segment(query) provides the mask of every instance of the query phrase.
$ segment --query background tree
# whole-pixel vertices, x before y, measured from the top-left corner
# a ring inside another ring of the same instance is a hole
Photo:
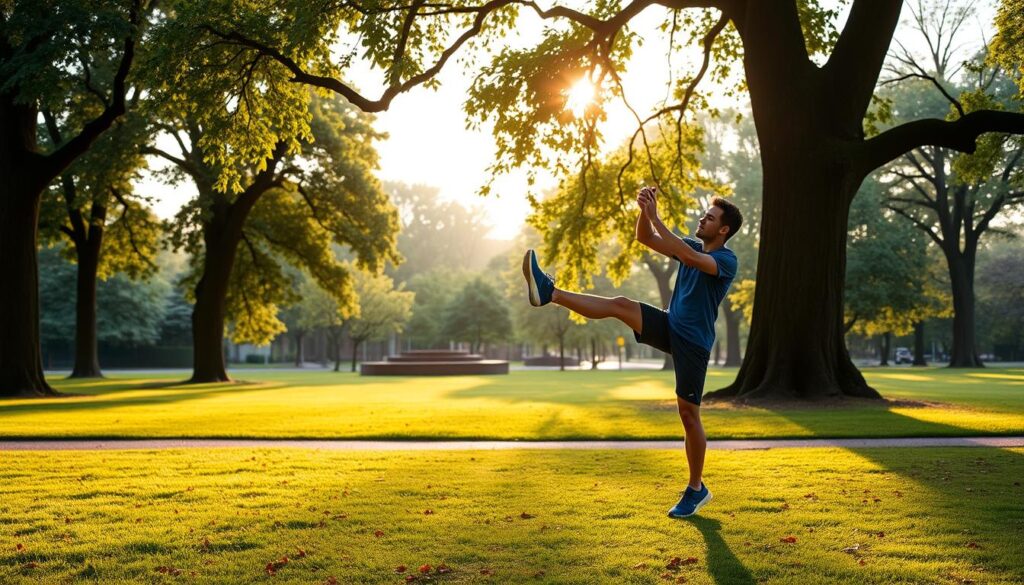
[[[168,308],[171,285],[163,278],[158,276],[144,281],[137,281],[122,273],[116,273],[101,281],[98,286],[96,307],[98,340],[107,344],[125,346],[151,345],[159,339],[168,320]],[[74,289],[79,270],[75,265],[68,262],[57,248],[43,248],[39,252],[40,280],[41,331],[44,347],[51,348],[67,346],[76,342],[76,299],[67,292]]]
[[[437,269],[411,276],[407,289],[415,294],[410,319],[404,331],[405,335],[419,348],[447,348],[449,340],[444,331],[445,319],[445,308],[456,294],[471,278],[471,274],[462,270]]]
[[[978,247],[985,233],[993,230],[992,220],[1021,206],[1024,201],[1024,143],[1019,136],[993,134],[982,138],[974,155],[959,155],[947,148],[932,146],[919,148],[905,154],[887,169],[901,180],[903,188],[890,198],[889,207],[924,233],[941,249],[948,265],[954,307],[951,367],[978,367],[982,365],[977,353],[974,276]],[[923,59],[901,46],[894,56],[893,79],[901,82],[885,96],[890,100],[894,120],[902,122],[925,116],[943,116],[953,108],[953,116],[978,109],[1021,110],[1021,102],[1013,98],[1014,86],[998,69],[987,68],[979,61],[969,63],[963,76],[956,46],[962,42],[961,29],[972,13],[969,7],[955,8],[949,0],[938,2],[917,2],[912,10],[914,29],[933,50]],[[950,97],[962,93],[960,100]]]
[[[299,292],[301,299],[296,306],[298,310],[297,327],[305,331],[320,328],[324,330],[327,337],[329,346],[328,353],[332,356],[334,363],[334,371],[340,371],[341,355],[344,328],[350,318],[358,317],[359,307],[357,298],[353,303],[340,304],[335,297],[322,289],[311,280],[305,277],[300,287]]]
[[[998,241],[979,254],[978,269],[978,299],[979,331],[983,332],[982,339],[987,342],[993,354],[1004,360],[1018,361],[1024,358],[1024,303],[1020,303],[1024,296],[1024,243],[1018,236],[1011,241]]]
[[[177,156],[152,146],[146,150],[173,162],[171,180],[192,180],[199,194],[175,216],[171,242],[191,255],[191,273],[187,280],[194,290],[193,336],[194,366],[192,382],[227,380],[222,348],[225,320],[231,322],[233,340],[265,343],[284,330],[276,307],[296,301],[294,278],[282,268],[281,259],[304,270],[340,303],[350,305],[353,291],[348,270],[336,259],[332,244],[351,248],[359,266],[374,269],[399,260],[394,244],[398,218],[372,174],[378,160],[371,141],[378,138],[367,115],[358,113],[341,98],[321,99],[304,92],[312,122],[298,150],[289,154],[290,143],[280,138],[271,157],[246,169],[218,168],[216,151],[226,145],[213,141],[200,121],[203,104],[189,103],[195,117],[180,118],[178,127],[162,121],[160,127],[174,136],[181,153]],[[237,174],[229,188],[243,188],[237,192],[219,190],[218,184]],[[261,101],[275,98],[273,91],[259,97]],[[243,111],[242,118],[256,113]]]
[[[398,282],[409,284],[415,276],[422,273],[467,270],[471,271],[483,269],[489,259],[499,251],[495,246],[501,244],[487,238],[490,226],[486,224],[481,210],[477,208],[470,209],[457,202],[440,200],[438,189],[433,187],[390,182],[383,185],[398,211],[400,226],[397,243],[398,250],[404,259],[402,264],[390,270],[389,274]]]
[[[478,276],[466,284],[446,305],[444,312],[443,334],[450,340],[470,343],[470,353],[480,353],[484,344],[510,340],[512,333],[512,324],[510,312],[502,294],[483,277]]]
[[[414,293],[395,288],[392,279],[384,275],[368,273],[363,271],[354,271],[355,288],[359,309],[358,316],[349,320],[349,335],[352,342],[352,371],[355,373],[359,346],[364,342],[386,339],[388,335],[401,332],[404,325],[409,320],[414,299]]]
[[[42,204],[40,223],[41,239],[45,242],[64,241],[67,255],[75,260],[77,267],[75,313],[76,317],[74,366],[70,377],[101,377],[98,355],[96,294],[98,278],[104,280],[114,273],[121,272],[133,279],[150,277],[156,270],[155,258],[160,237],[159,221],[147,207],[148,199],[133,192],[132,182],[146,162],[138,150],[145,125],[138,115],[130,114],[115,122],[114,127],[100,137],[90,150],[76,160],[50,189]],[[77,127],[80,123],[74,116],[95,117],[106,104],[93,94],[82,97],[91,102],[92,107],[80,106],[61,123],[49,108],[42,111],[49,142],[54,145],[63,143],[63,126]]]
[[[346,5],[330,6],[258,1],[241,5],[229,0],[186,0],[174,4],[174,13],[155,35],[168,50],[154,58],[156,81],[175,115],[164,118],[173,134],[184,129],[197,139],[178,141],[184,155],[170,160],[207,164],[195,178],[202,201],[179,214],[179,223],[204,222],[208,236],[201,242],[207,267],[196,280],[194,381],[226,380],[220,343],[228,305],[217,300],[227,296],[226,274],[251,275],[251,271],[232,271],[244,221],[258,197],[296,168],[282,164],[284,157],[299,152],[299,142],[315,138],[312,148],[324,142],[309,129],[308,86],[320,83],[353,111],[372,112],[384,111],[396,96],[420,84],[430,84],[452,55],[481,29],[473,14],[443,10],[419,12],[420,6],[358,10]],[[391,215],[381,213],[383,204],[364,192],[371,205],[321,201],[309,205],[317,224],[326,223],[329,231],[349,241],[366,268],[376,269],[389,256],[396,260],[392,239],[397,226]],[[234,329],[246,335],[269,336],[281,326],[270,306],[286,300],[277,286],[264,286],[261,299],[248,299],[248,322]],[[348,66],[360,56],[384,76],[386,87],[378,99],[368,98],[342,79]],[[359,216],[347,228],[333,229],[334,215],[323,217],[327,212]],[[267,265],[266,256],[247,244],[253,264]],[[452,25],[471,26],[470,32],[451,40]],[[324,170],[365,172],[366,167],[338,165]],[[343,193],[356,194],[347,181],[333,186]],[[317,279],[327,276],[322,267],[308,271]],[[345,290],[341,282],[323,287],[332,292]],[[192,238],[187,246],[198,253],[200,240]],[[185,246],[184,232],[179,230],[177,244]],[[366,156],[352,156],[350,162],[366,162]],[[350,45],[340,41],[359,37],[360,42]],[[227,197],[206,196],[210,192],[232,194]],[[249,288],[237,287],[236,297]],[[288,229],[289,237],[303,230]],[[307,192],[296,189],[308,203]],[[506,26],[513,13],[505,15]]]
[[[881,337],[880,353],[883,365],[887,365],[891,335],[908,335],[918,323],[942,313],[943,305],[928,294],[931,276],[929,268],[931,264],[927,251],[928,241],[912,226],[896,217],[884,207],[892,185],[880,183],[874,175],[865,181],[851,207],[848,246],[845,300],[846,312],[844,326],[848,332]]]
[[[43,396],[56,394],[44,380],[40,355],[37,245],[40,204],[44,191],[126,111],[127,78],[133,64],[140,25],[145,7],[141,0],[126,2],[47,1],[26,0],[7,2],[0,11],[0,177],[0,256],[5,260],[4,277],[0,279],[0,396]],[[37,118],[44,108],[67,116],[85,92],[99,97],[105,104],[100,113],[91,119],[80,119],[81,127],[66,129],[61,143],[48,152],[39,147]],[[99,78],[99,70],[111,73],[106,79]]]

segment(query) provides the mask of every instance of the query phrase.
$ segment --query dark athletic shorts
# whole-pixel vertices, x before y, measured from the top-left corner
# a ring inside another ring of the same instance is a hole
[[[670,327],[667,311],[639,301],[642,317],[642,333],[633,332],[637,342],[649,345],[672,355],[674,364],[677,396],[689,402],[700,405],[710,352],[701,346],[683,338]]]

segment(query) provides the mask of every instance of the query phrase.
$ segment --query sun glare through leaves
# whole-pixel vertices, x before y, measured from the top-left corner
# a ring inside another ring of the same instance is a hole
[[[581,118],[585,115],[588,109],[594,105],[596,96],[596,90],[590,79],[586,77],[582,77],[564,92],[566,99],[566,108],[571,111],[574,117]]]

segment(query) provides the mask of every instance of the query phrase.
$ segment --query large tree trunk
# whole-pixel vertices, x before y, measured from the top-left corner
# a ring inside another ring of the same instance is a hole
[[[296,348],[295,361],[295,368],[301,368],[303,363],[303,355],[304,347],[303,343],[305,332],[300,330],[296,332],[295,337]]]
[[[564,334],[561,336],[559,336],[559,353],[560,361],[559,359],[560,367],[560,371],[565,371],[565,363],[564,340]]]
[[[351,372],[356,372],[358,349],[360,342],[353,338],[353,343],[351,365]]]
[[[0,95],[0,206],[0,256],[4,263],[0,286],[0,396],[53,396],[58,394],[46,383],[42,368],[39,323],[37,247],[38,225],[41,195],[48,182],[36,169],[41,157],[36,153],[36,108],[27,105],[15,104],[13,93],[5,92]]]
[[[26,184],[24,173],[9,165],[10,160],[0,154],[4,168],[0,199],[0,258],[4,259],[3,273],[0,279],[0,396],[52,396],[59,395],[46,382],[42,368],[39,325],[37,243],[37,230],[41,185]],[[0,124],[0,133],[8,131],[5,124]]]
[[[193,374],[189,382],[197,383],[230,381],[227,374],[223,347],[223,339],[226,314],[226,299],[232,270],[240,236],[240,227],[237,236],[225,225],[226,219],[215,215],[210,224],[204,227],[205,252],[202,275],[195,289],[196,301],[192,315],[193,337]]]
[[[860,178],[853,178],[839,165],[819,154],[821,137],[801,148],[796,144],[786,144],[777,138],[788,133],[782,128],[774,136],[759,128],[762,138],[762,162],[764,170],[764,194],[756,290],[756,302],[745,356],[735,383],[713,395],[743,399],[832,399],[848,396],[879,398],[850,360],[844,341],[843,299],[847,229],[849,203],[860,184]]]
[[[928,366],[927,362],[924,356],[925,352],[925,326],[923,320],[914,324],[914,356],[912,366]]]
[[[973,250],[965,250],[962,254],[958,248],[954,250],[950,250],[945,253],[950,274],[954,313],[953,324],[953,339],[949,367],[954,368],[977,368],[985,366],[977,355],[975,331],[975,299],[973,287],[974,275],[974,263]]]
[[[741,364],[740,345],[740,328],[742,316],[741,312],[735,309],[727,296],[723,301],[722,305],[724,318],[726,323],[726,356],[724,365],[727,367],[736,367]]]
[[[74,366],[70,378],[93,378],[102,377],[98,357],[97,328],[97,274],[102,238],[101,228],[95,225],[90,227],[89,237],[75,243],[75,249],[77,258],[76,289],[76,321]]]
[[[889,358],[891,342],[891,333],[887,332],[879,336],[878,343],[880,361],[879,366],[888,366],[889,364],[888,358]]]

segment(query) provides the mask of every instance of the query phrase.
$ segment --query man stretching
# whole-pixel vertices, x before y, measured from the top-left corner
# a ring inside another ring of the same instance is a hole
[[[523,271],[528,283],[530,304],[540,306],[553,302],[588,318],[616,318],[632,328],[637,341],[671,354],[674,362],[678,411],[685,431],[685,449],[689,470],[689,483],[681,499],[667,514],[672,518],[690,517],[713,498],[702,479],[706,441],[699,410],[710,352],[715,336],[714,325],[720,303],[726,294],[737,270],[737,257],[724,243],[740,229],[743,217],[737,207],[723,198],[715,197],[711,206],[700,220],[695,236],[701,241],[676,236],[667,228],[658,215],[655,190],[652,186],[639,190],[637,198],[640,211],[636,226],[636,239],[649,248],[679,261],[680,265],[671,301],[667,310],[623,297],[610,298],[569,292],[556,288],[552,277],[541,270],[534,250],[529,250],[524,258]]]

